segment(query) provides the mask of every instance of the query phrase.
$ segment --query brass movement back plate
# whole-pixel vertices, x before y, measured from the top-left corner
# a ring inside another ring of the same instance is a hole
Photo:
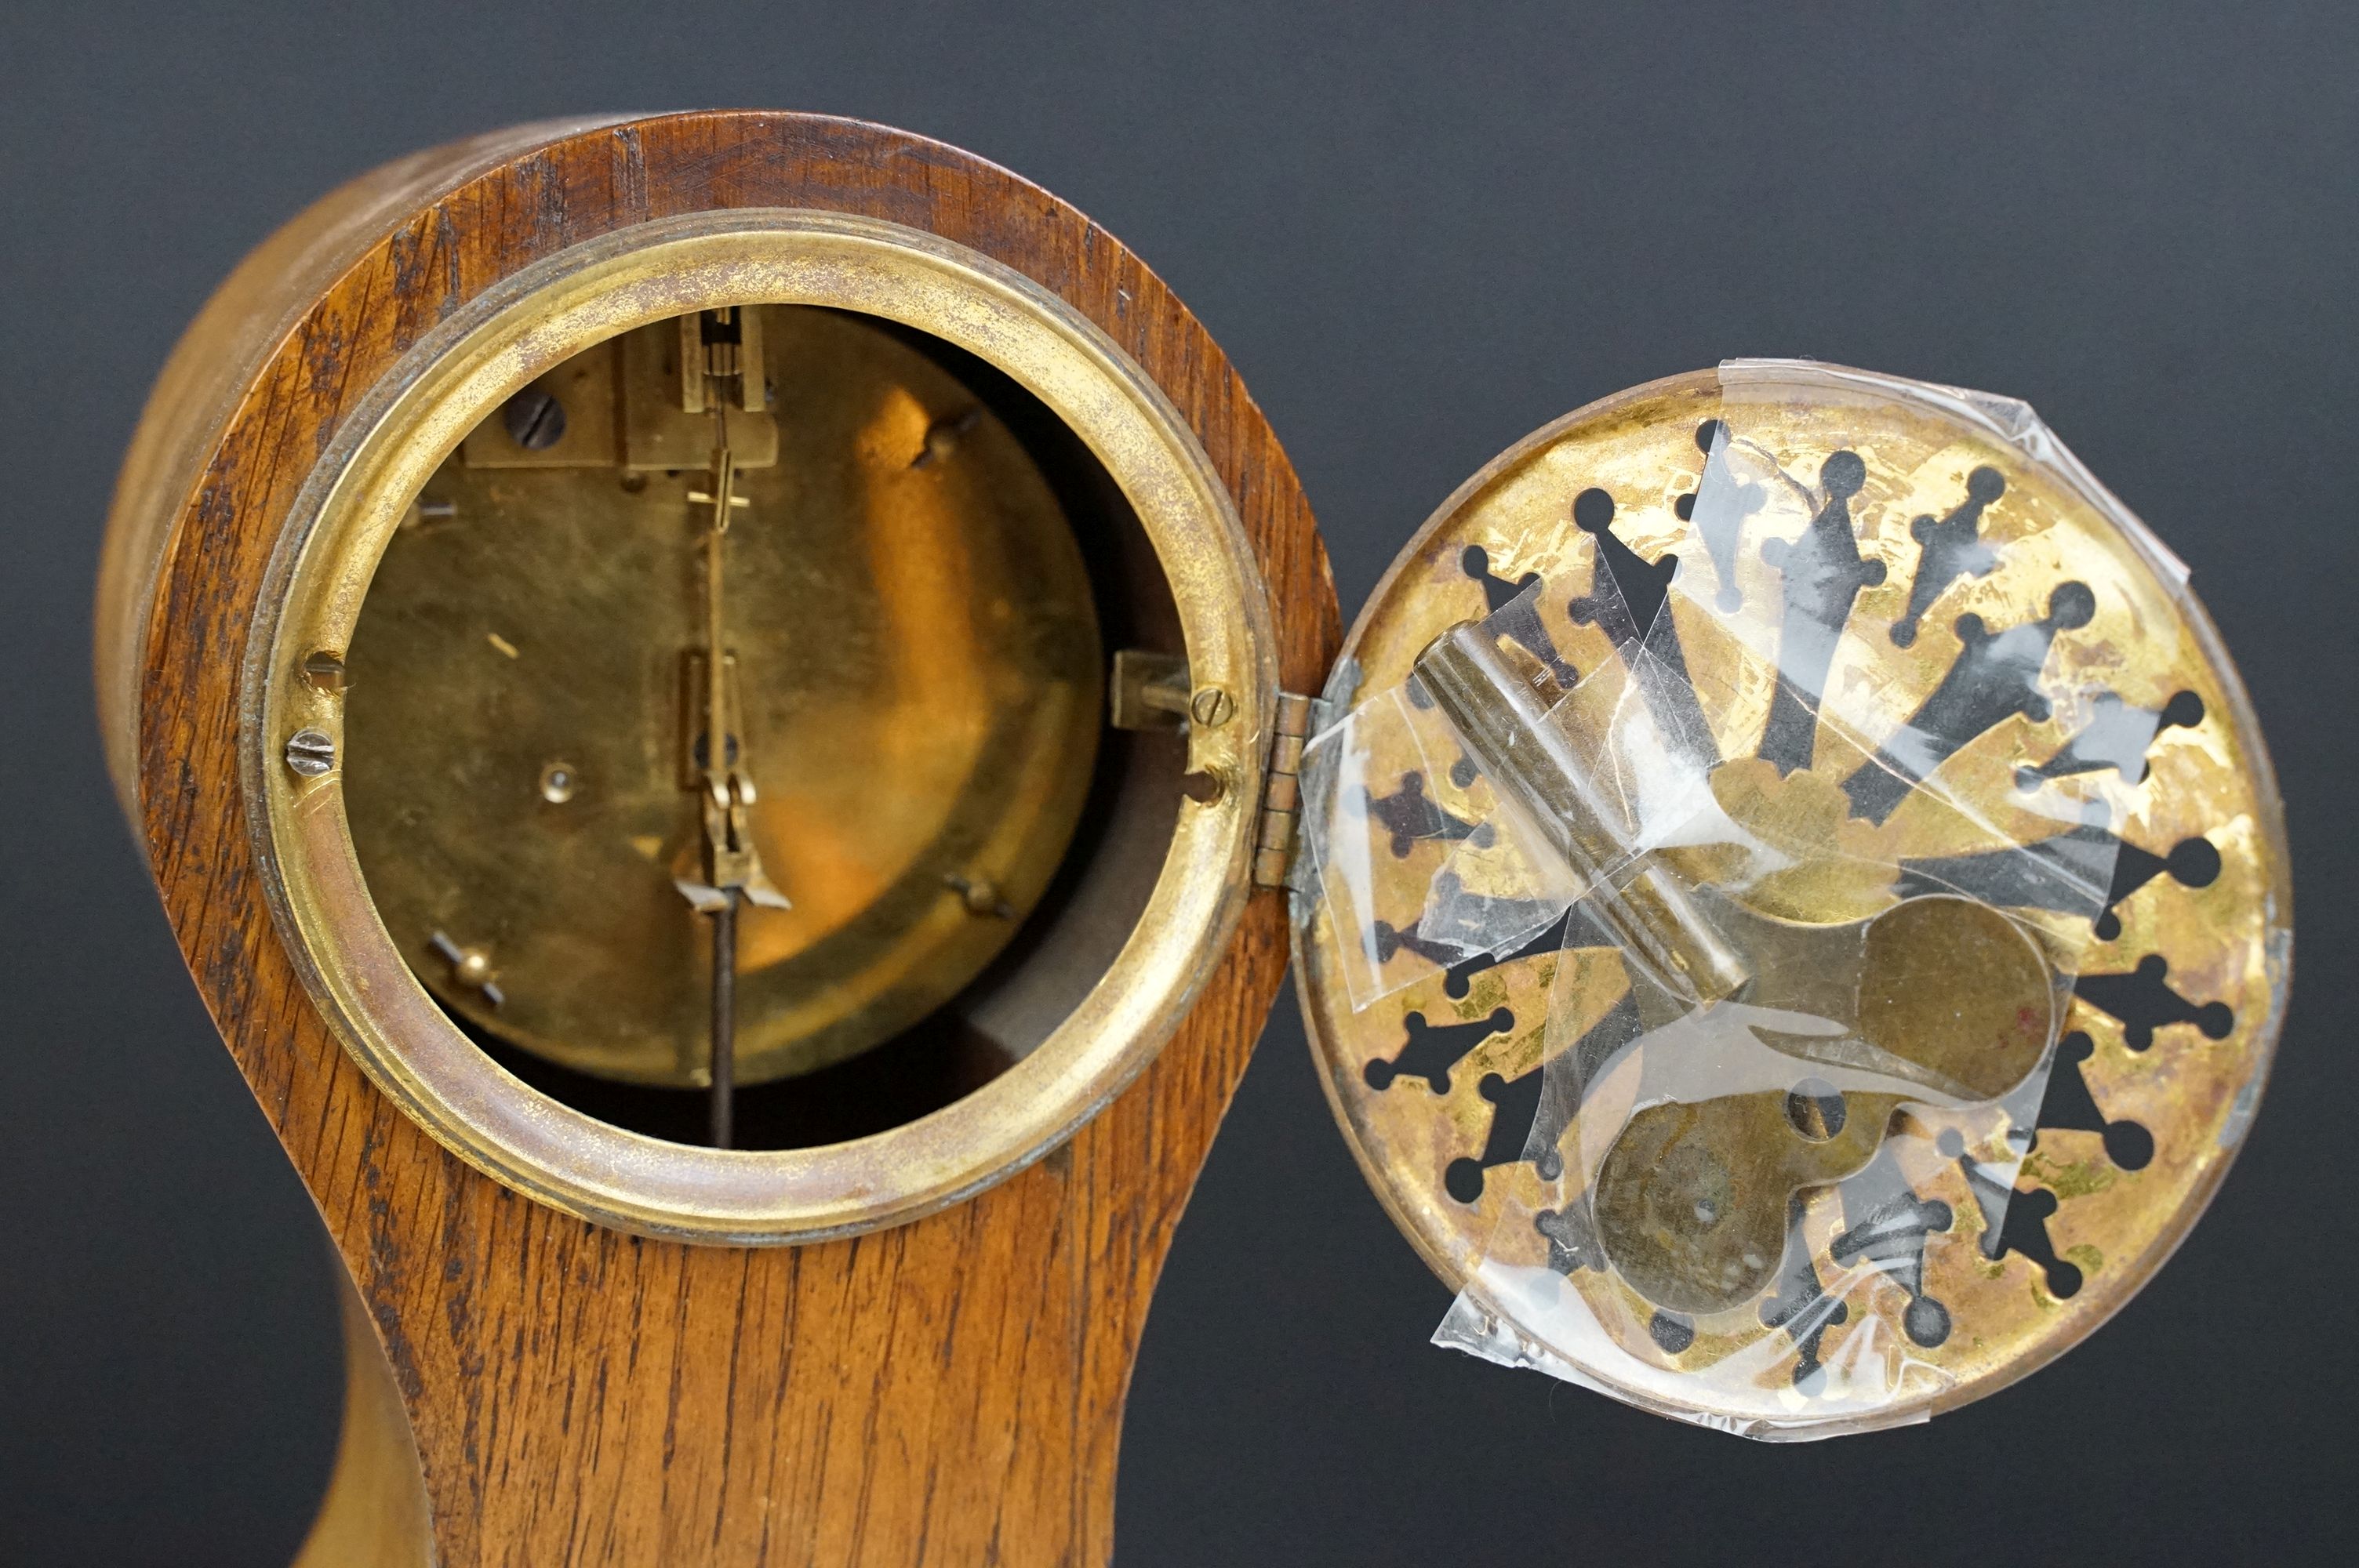
[[[1749,409],[1747,432],[1808,488],[1833,454],[1832,428],[1865,467],[1848,512],[1869,570],[1834,653],[1832,681],[1896,732],[1962,657],[1961,617],[1994,630],[2040,623],[2054,634],[2049,667],[2111,692],[2092,723],[2009,715],[1941,764],[1984,798],[2021,797],[2076,770],[2117,769],[2133,808],[2100,828],[2122,841],[2106,910],[2092,922],[2030,1152],[2000,1229],[1989,1227],[1964,1162],[1924,1156],[1904,1172],[1922,1214],[1947,1214],[1948,1228],[1902,1238],[1868,1275],[1908,1279],[1959,1328],[1917,1354],[1939,1371],[1861,1424],[1886,1425],[1965,1402],[2038,1367],[2099,1325],[2153,1274],[2208,1202],[2255,1111],[2282,1016],[2292,917],[2281,813],[2251,708],[2211,626],[2166,555],[2092,502],[2093,485],[2043,461],[1962,402],[1919,399],[1878,392],[1819,403],[1783,423],[1774,404]],[[1310,895],[1298,902],[1298,979],[1325,1088],[1363,1170],[1397,1223],[1446,1282],[1464,1290],[1485,1260],[1562,1274],[1561,1289],[1621,1292],[1643,1325],[1647,1303],[1501,1214],[1529,1215],[1544,1186],[1528,1158],[1547,1041],[1577,1042],[1630,994],[1619,954],[1549,933],[1520,951],[1431,972],[1355,1010],[1332,907]],[[1333,708],[1403,685],[1420,652],[1452,625],[1494,613],[1537,582],[1538,625],[1526,630],[1536,667],[1586,673],[1614,663],[1609,629],[1574,602],[1603,602],[1600,556],[1658,564],[1683,538],[1723,401],[1723,377],[1703,372],[1640,387],[1571,415],[1507,451],[1442,506],[1379,585],[1347,641]],[[1851,813],[1822,741],[1820,770],[1770,765],[1771,687],[1698,664],[1689,671],[1720,756],[1712,792],[1746,829],[1819,851],[1746,895],[1758,913],[1788,921],[1839,922],[1871,916],[1909,891],[1846,869],[1958,856],[1955,814],[1903,805],[1878,818]],[[1846,1336],[1886,1331],[1857,1303],[1798,1317],[1795,1346],[1747,1389],[1680,1378],[1727,1349],[1675,1331],[1570,1368],[1637,1403],[1719,1423],[1810,1420],[1807,1368],[1844,1357]],[[1421,757],[1366,755],[1364,810],[1420,888],[1481,816],[1473,762]],[[1909,612],[1928,520],[1954,518],[1970,501],[1995,568],[1950,573],[1931,604]],[[1776,592],[1759,530],[1735,538],[1724,561],[1680,560],[1730,595]],[[1847,1218],[1833,1186],[1809,1194],[1799,1229],[1820,1277]],[[1374,911],[1388,950],[1415,946],[1419,907]],[[2054,594],[2068,578],[2093,589],[2094,617],[2056,616]],[[1576,495],[1609,493],[1611,524],[1593,534],[1574,519]],[[2059,830],[2054,819],[2025,811],[2000,824],[2021,843]],[[1687,637],[1691,664],[1729,642]],[[1693,608],[1673,593],[1663,610],[1678,624]]]
[[[1103,704],[1102,664],[1088,576],[1058,497],[1016,436],[953,374],[880,322],[813,307],[761,310],[770,406],[734,416],[744,509],[728,535],[735,691],[759,795],[752,814],[757,849],[791,909],[745,908],[737,939],[738,1080],[750,1083],[810,1071],[875,1044],[941,1006],[1003,949],[1055,873],[1088,792]],[[696,873],[700,833],[685,662],[699,643],[707,418],[679,408],[679,330],[663,321],[588,349],[484,422],[429,482],[376,567],[347,656],[345,797],[360,867],[394,942],[440,1001],[478,1027],[551,1060],[605,1077],[678,1087],[707,1081],[709,931],[674,885]]]

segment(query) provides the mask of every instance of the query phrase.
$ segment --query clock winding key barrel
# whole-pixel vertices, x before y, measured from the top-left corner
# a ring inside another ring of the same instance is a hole
[[[346,1271],[348,1391],[340,1457],[308,1563],[1104,1562],[1123,1391],[1169,1235],[1293,948],[1323,1079],[1353,1152],[1404,1232],[1459,1295],[1442,1340],[1732,1431],[1806,1436],[1911,1421],[2000,1387],[2086,1335],[2155,1271],[2221,1178],[2254,1111],[2285,1003],[2290,915],[2282,823],[2250,707],[2180,568],[2018,404],[1820,365],[1744,362],[1615,396],[1529,438],[1468,483],[1409,544],[1345,643],[1317,533],[1282,451],[1216,346],[1151,272],[1072,209],[979,158],[893,130],[812,115],[710,114],[517,128],[379,169],[298,217],[227,281],[166,366],[119,481],[102,579],[97,662],[111,770],[207,1005],[321,1213]]]

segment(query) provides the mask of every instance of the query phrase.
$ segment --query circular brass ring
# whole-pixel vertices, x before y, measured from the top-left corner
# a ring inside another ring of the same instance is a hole
[[[1100,981],[1038,1048],[987,1085],[932,1115],[858,1141],[813,1149],[740,1152],[669,1143],[612,1127],[529,1088],[482,1053],[436,1005],[400,956],[372,903],[354,854],[337,769],[307,777],[282,762],[288,736],[311,728],[342,751],[342,697],[302,676],[313,651],[345,647],[377,560],[414,495],[468,431],[533,379],[594,342],[647,323],[716,306],[775,303],[829,306],[899,322],[974,353],[1025,386],[1083,440],[1136,510],[1173,591],[1193,680],[1234,695],[1234,718],[1191,730],[1188,767],[1232,779],[1256,780],[1277,682],[1266,590],[1231,500],[1187,423],[1154,382],[1099,329],[1039,283],[939,236],[872,220],[804,210],[733,210],[647,223],[557,254],[495,286],[423,337],[365,399],[323,455],[280,534],[241,687],[241,760],[251,831],[276,921],[322,1015],[363,1068],[439,1141],[486,1173],[566,1213],[646,1234],[741,1245],[812,1240],[901,1223],[958,1200],[1033,1162],[1106,1104],[1168,1040],[1218,960],[1243,909],[1259,789],[1246,786],[1181,803],[1169,849],[1143,914]]]

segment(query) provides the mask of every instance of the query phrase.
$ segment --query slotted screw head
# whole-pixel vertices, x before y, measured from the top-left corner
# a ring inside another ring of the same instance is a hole
[[[298,731],[288,741],[284,754],[287,764],[296,773],[307,777],[320,777],[332,770],[335,762],[335,748],[332,739],[321,730],[307,728]]]
[[[516,444],[528,450],[540,451],[554,446],[564,436],[567,421],[563,407],[554,396],[539,387],[529,387],[513,396],[503,409],[503,424]]]
[[[1195,691],[1190,706],[1190,715],[1196,723],[1206,728],[1217,728],[1226,723],[1234,714],[1236,705],[1230,694],[1221,687],[1209,686]]]

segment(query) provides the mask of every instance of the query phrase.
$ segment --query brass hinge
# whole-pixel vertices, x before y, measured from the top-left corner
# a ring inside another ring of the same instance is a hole
[[[1273,739],[1253,866],[1253,881],[1257,887],[1284,887],[1296,845],[1301,800],[1299,773],[1315,707],[1310,697],[1280,691],[1276,701]]]

